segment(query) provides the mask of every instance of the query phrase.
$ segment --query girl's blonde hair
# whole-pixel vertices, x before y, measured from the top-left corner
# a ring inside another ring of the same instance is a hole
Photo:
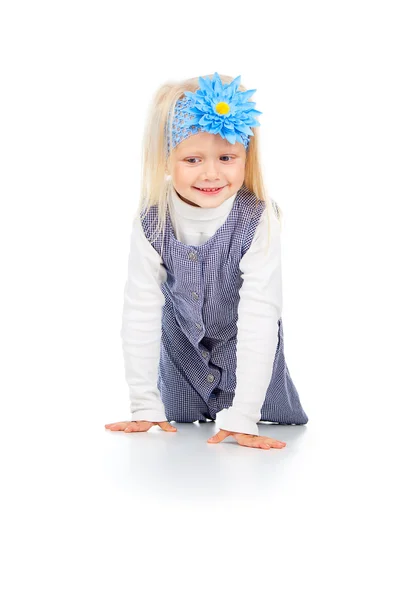
[[[166,131],[170,141],[169,147],[172,148],[172,120],[170,116],[174,114],[175,106],[178,99],[183,98],[185,91],[195,92],[199,87],[198,77],[178,82],[167,82],[159,88],[154,97],[148,115],[143,136],[141,198],[137,215],[146,215],[152,206],[158,205],[158,218],[156,236],[162,232],[164,238],[168,199],[172,183],[171,178],[166,176],[170,171],[171,154],[167,153],[167,140]],[[258,128],[252,128],[254,135],[249,138],[249,144],[246,154],[244,185],[260,199],[265,200],[267,209],[271,212],[271,204],[264,185],[260,157],[260,145]],[[225,84],[234,80],[232,76],[220,75],[221,81]],[[241,84],[238,89],[242,91],[247,91],[245,87]],[[269,220],[269,240],[270,238],[270,217]],[[211,78],[213,75],[201,76]]]

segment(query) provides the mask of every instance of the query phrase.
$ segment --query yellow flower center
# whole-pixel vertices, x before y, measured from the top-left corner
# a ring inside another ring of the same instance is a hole
[[[227,114],[230,110],[230,106],[225,102],[219,102],[215,107],[216,112],[220,114]]]

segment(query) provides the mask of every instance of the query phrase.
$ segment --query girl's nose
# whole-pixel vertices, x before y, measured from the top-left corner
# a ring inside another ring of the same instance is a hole
[[[213,180],[217,178],[219,174],[219,170],[218,165],[215,161],[209,161],[205,163],[205,175],[207,179]]]

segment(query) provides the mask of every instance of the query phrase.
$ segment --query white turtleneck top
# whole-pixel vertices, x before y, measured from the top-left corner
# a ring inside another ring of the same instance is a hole
[[[278,320],[281,316],[282,308],[281,248],[280,243],[281,224],[274,211],[265,209],[257,226],[251,246],[239,263],[243,283],[239,291],[237,349],[236,390],[232,406],[217,413],[216,424],[220,429],[257,435],[260,413],[271,378],[278,337]],[[135,216],[133,223],[128,264],[128,276],[124,291],[124,301],[121,333],[126,379],[129,389],[131,420],[167,421],[157,382],[160,354],[162,309],[165,299],[160,287],[167,277],[162,259],[144,235],[139,216]],[[187,245],[196,246],[205,243],[222,225],[230,213],[236,195],[232,196],[215,208],[202,208],[192,206],[182,201],[173,188],[169,200],[170,214],[176,239]],[[270,244],[268,248],[268,214],[271,215],[270,226]]]

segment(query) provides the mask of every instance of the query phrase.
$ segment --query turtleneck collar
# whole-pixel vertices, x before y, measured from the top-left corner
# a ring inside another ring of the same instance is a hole
[[[225,200],[219,207],[209,208],[196,207],[188,204],[179,197],[174,187],[172,185],[170,196],[174,208],[176,212],[186,219],[197,220],[208,220],[222,217],[229,214],[232,208],[237,193]]]

